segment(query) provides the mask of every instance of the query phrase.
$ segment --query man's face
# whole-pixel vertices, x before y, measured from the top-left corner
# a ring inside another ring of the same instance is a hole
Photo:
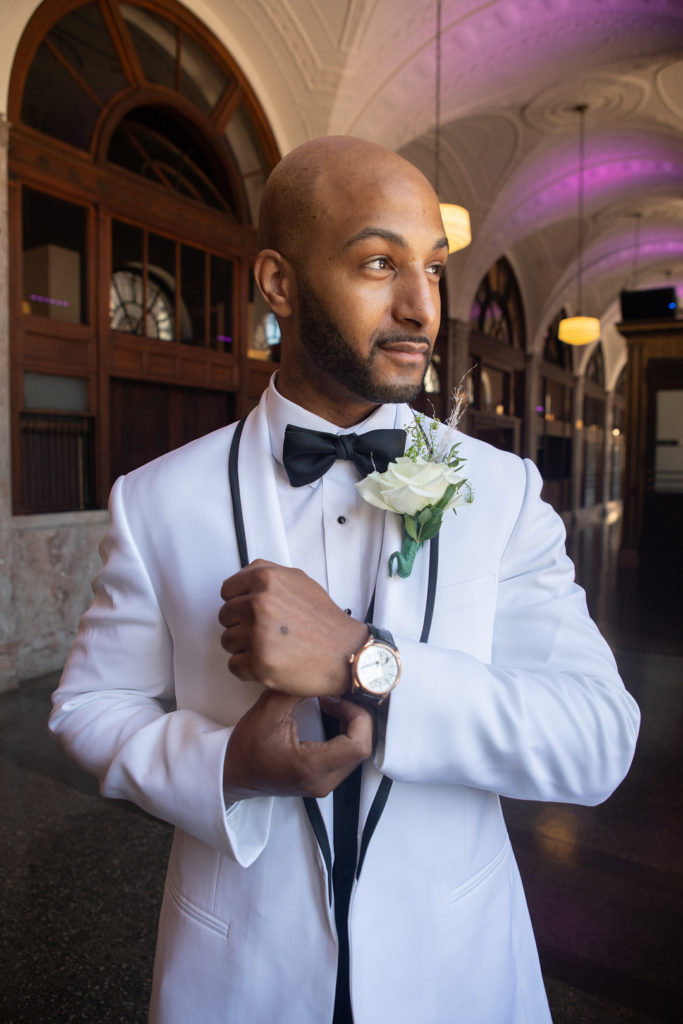
[[[313,238],[304,246],[296,266],[297,296],[296,327],[299,340],[292,353],[300,381],[305,381],[316,394],[336,407],[363,409],[363,415],[371,403],[411,401],[420,391],[440,321],[439,281],[448,255],[438,203],[429,186],[418,177],[388,174],[386,183],[348,195],[345,189],[326,197],[325,212]]]
[[[421,339],[410,337],[409,345],[415,352],[414,366],[415,378],[410,380],[389,379],[376,372],[376,363],[381,343],[406,344],[405,335],[399,332],[387,335],[379,334],[373,338],[367,354],[359,352],[347,338],[328,313],[324,304],[304,279],[297,276],[299,306],[299,339],[313,366],[333,380],[341,383],[356,396],[373,404],[405,402],[412,401],[420,391],[429,362],[432,345],[426,335]]]

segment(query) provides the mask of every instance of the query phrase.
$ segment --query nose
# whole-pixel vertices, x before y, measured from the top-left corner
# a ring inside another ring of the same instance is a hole
[[[397,321],[415,326],[427,333],[438,328],[440,317],[440,297],[438,280],[429,274],[423,266],[404,269],[396,283],[394,314]]]

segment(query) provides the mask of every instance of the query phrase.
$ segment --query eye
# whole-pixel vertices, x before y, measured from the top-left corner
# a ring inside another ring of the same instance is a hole
[[[366,262],[364,265],[372,269],[383,270],[391,269],[392,265],[391,260],[385,256],[377,256]]]
[[[438,262],[427,266],[427,273],[439,279],[442,275],[446,266],[442,262]]]

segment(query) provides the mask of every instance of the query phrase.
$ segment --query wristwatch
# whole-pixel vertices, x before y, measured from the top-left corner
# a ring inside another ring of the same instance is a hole
[[[398,650],[390,631],[369,624],[370,636],[360,649],[348,657],[351,668],[351,687],[347,696],[358,702],[376,706],[382,703],[398,683],[401,672],[401,664]]]

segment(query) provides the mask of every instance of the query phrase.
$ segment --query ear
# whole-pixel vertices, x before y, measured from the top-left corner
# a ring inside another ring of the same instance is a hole
[[[287,318],[292,315],[296,285],[295,276],[291,265],[277,250],[265,249],[259,252],[256,258],[254,268],[254,277],[263,296],[272,311],[278,317]]]

